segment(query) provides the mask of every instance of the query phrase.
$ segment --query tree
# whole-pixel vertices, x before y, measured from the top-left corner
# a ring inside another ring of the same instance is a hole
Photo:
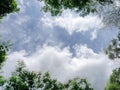
[[[108,83],[105,89],[106,90],[120,90],[120,68],[118,68],[114,70],[113,71],[112,75],[111,75]]]
[[[111,60],[118,59],[120,58],[120,32],[117,37],[117,38],[112,40],[110,46],[109,44],[108,48],[105,49],[105,52]]]
[[[11,46],[12,45],[10,41],[4,42],[1,40],[0,41],[0,70],[2,66],[6,59],[7,53],[9,50]]]
[[[20,10],[19,9],[18,7],[17,9],[17,4],[16,0],[1,0],[0,3],[0,19],[4,16],[5,16],[10,13],[12,13]]]
[[[97,8],[97,4],[104,5],[108,4],[112,4],[113,2],[113,0],[40,0],[38,1],[43,1],[45,4],[43,8],[43,11],[48,12],[50,12],[53,16],[60,15],[61,14],[63,10],[68,9],[72,10],[76,12],[79,12],[80,15],[84,16],[90,13],[91,11],[92,13],[96,12]]]
[[[4,62],[5,62],[7,54],[7,53],[9,50],[11,46],[11,45],[10,41],[4,42],[3,43],[1,39],[0,42],[0,71],[2,67]],[[5,82],[5,81],[4,77],[0,75],[0,86],[2,86]]]
[[[31,71],[26,70],[25,68],[25,64],[23,62],[19,62],[18,66],[14,73],[12,75],[9,80],[5,80],[7,81],[1,86],[3,86],[3,90],[39,90],[37,89],[44,90],[92,90],[94,89],[90,87],[90,84],[88,84],[87,80],[83,79],[76,79],[70,80],[66,83],[63,83],[59,82],[55,79],[53,79],[51,78],[49,73],[47,72],[44,74],[39,73]]]
[[[82,79],[76,78],[72,80],[69,80],[67,84],[66,83],[67,90],[93,90],[93,88],[91,88],[89,83],[88,83],[86,79]]]
[[[119,28],[120,28],[120,10],[119,3],[120,5],[120,0],[113,0],[114,3],[112,4],[107,5],[104,7],[100,7],[99,12],[99,14],[97,14],[103,18],[103,22],[104,22],[106,26],[115,26]]]
[[[40,88],[41,74],[40,73],[30,72],[32,71],[27,71],[25,68],[25,66],[24,62],[18,62],[18,64],[17,68],[8,81],[7,79],[3,86],[4,90],[36,90],[39,86]]]
[[[44,5],[42,9],[45,12],[50,12],[52,16],[62,15],[60,14],[65,10],[69,9],[69,10],[77,12],[80,16],[85,16],[91,13],[94,13],[100,17],[104,18],[103,19],[104,24],[107,26],[114,26],[112,25],[119,27],[120,29],[120,10],[119,3],[120,5],[120,0],[39,0],[37,1],[44,2]]]
[[[1,19],[8,14],[11,13],[18,11],[19,11],[19,8],[17,8],[17,4],[15,0],[1,0],[0,3],[0,19]],[[11,46],[11,44],[8,40],[7,42],[2,42],[2,40],[0,40],[0,71],[2,67],[4,62],[5,62],[7,54],[7,53],[9,50]],[[0,86],[2,86],[5,82],[5,80],[3,76],[0,76]]]

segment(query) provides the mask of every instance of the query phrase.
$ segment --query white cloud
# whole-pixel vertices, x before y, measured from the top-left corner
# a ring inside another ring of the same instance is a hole
[[[49,16],[48,14],[44,15],[44,17],[42,17],[42,20],[45,26],[48,27],[54,28],[54,26],[58,26],[64,28],[70,33],[68,34],[72,34],[74,32],[82,32],[91,31],[92,40],[93,39],[95,39],[97,35],[97,31],[101,29],[102,27],[103,29],[104,23],[103,25],[102,19],[97,16],[93,15],[89,15],[85,17],[81,17],[78,15],[74,13],[67,10],[68,11],[66,11],[61,15],[63,16],[59,16],[55,17],[54,18]]]
[[[16,63],[17,60],[24,60],[28,68],[31,70],[44,72],[48,71],[50,72],[52,77],[64,82],[65,81],[72,78],[79,77],[83,78],[87,78],[88,80],[96,90],[103,90],[104,86],[106,83],[113,67],[114,67],[114,63],[112,61],[108,60],[106,56],[102,54],[98,54],[94,53],[89,47],[88,49],[86,45],[79,45],[81,46],[76,45],[75,47],[77,55],[73,57],[71,51],[70,53],[69,47],[67,47],[63,49],[61,49],[57,47],[53,47],[44,45],[43,47],[39,48],[37,48],[37,51],[33,54],[31,56],[27,56],[27,54],[25,51],[15,52],[12,53],[8,55],[8,59],[3,69],[5,71],[3,75],[8,76],[10,72],[14,70]]]
[[[113,63],[106,58],[105,55],[96,53],[85,45],[78,45],[74,46],[74,47],[76,51],[76,55],[74,58],[68,47],[61,49],[57,47],[48,46],[44,46],[40,48],[37,48],[37,51],[35,52],[30,56],[28,56],[28,51],[30,51],[35,48],[42,44],[47,43],[47,44],[51,43],[51,42],[56,44],[54,45],[59,45],[55,43],[60,43],[59,47],[60,46],[64,46],[62,45],[65,44],[67,40],[66,37],[63,42],[58,42],[57,40],[65,36],[60,34],[60,36],[58,37],[55,36],[59,33],[60,28],[55,34],[54,32],[55,30],[50,29],[50,27],[54,29],[54,26],[58,26],[63,28],[69,32],[70,35],[74,32],[85,32],[90,31],[92,41],[94,38],[95,40],[98,31],[103,25],[102,20],[96,16],[89,15],[89,16],[84,17],[84,18],[77,15],[68,11],[64,12],[65,13],[61,16],[57,17],[52,17],[48,15],[47,15],[43,17],[43,13],[40,12],[40,6],[37,1],[38,0],[18,0],[19,5],[21,9],[20,13],[9,15],[8,17],[4,18],[1,24],[0,25],[0,34],[9,39],[11,39],[16,47],[13,46],[14,50],[19,50],[28,48],[26,53],[26,50],[13,52],[8,55],[7,63],[6,61],[5,64],[3,71],[4,69],[4,74],[7,78],[9,76],[10,72],[14,70],[17,60],[24,60],[27,65],[28,68],[32,70],[42,71],[43,72],[48,71],[51,73],[52,77],[57,78],[61,81],[65,81],[71,78],[77,77],[78,76],[87,78],[92,85],[94,86],[95,90],[103,90],[103,88],[109,75],[110,75],[113,65],[114,67]],[[107,40],[112,37],[113,32],[112,34],[108,35],[105,39],[107,38]],[[68,40],[71,42],[75,42],[73,41],[80,38],[74,38],[76,39],[72,39]],[[101,37],[105,35],[106,37],[106,34],[102,34]],[[81,40],[85,37],[79,39],[81,39]],[[100,43],[95,43],[98,44]]]
[[[76,56],[82,58],[80,57],[87,58],[93,57],[97,56],[97,54],[93,52],[94,51],[86,46],[88,45],[77,45],[77,44],[72,47],[74,48],[76,52]]]

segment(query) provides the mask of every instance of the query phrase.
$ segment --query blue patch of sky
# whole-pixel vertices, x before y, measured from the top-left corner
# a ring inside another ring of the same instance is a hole
[[[30,3],[30,5],[26,5],[25,10],[25,12],[16,14],[16,15],[13,14],[9,16],[9,20],[4,22],[0,25],[5,25],[2,27],[6,28],[6,27],[10,29],[11,32],[9,33],[1,34],[1,35],[5,40],[9,40],[13,41],[13,47],[12,51],[21,50],[25,50],[29,53],[34,53],[34,52],[38,46],[42,46],[44,44],[49,40],[54,41],[47,44],[54,46],[55,44],[56,46],[60,44],[61,43],[63,43],[63,45],[61,48],[67,47],[68,46],[70,47],[70,51],[74,53],[74,51],[73,46],[76,44],[80,45],[81,44],[87,44],[88,48],[94,49],[92,50],[97,53],[98,53],[102,51],[105,47],[107,47],[110,42],[111,39],[117,35],[117,30],[108,30],[111,28],[106,28],[108,29],[98,31],[97,38],[93,40],[89,39],[91,38],[91,34],[90,34],[92,30],[90,30],[86,32],[82,33],[78,32],[73,32],[73,34],[71,35],[64,29],[60,27],[56,26],[53,30],[48,28],[46,30],[46,28],[42,26],[42,22],[40,22],[40,20],[43,15],[44,14],[40,12],[39,6],[36,5],[36,3]],[[14,22],[18,19],[16,18],[21,18],[25,16],[26,15],[29,19],[25,22],[21,24],[23,25],[19,25]]]
[[[80,45],[81,44],[87,44],[88,48],[94,49],[92,50],[97,53],[98,53],[100,52],[109,45],[110,41],[114,38],[116,38],[118,31],[118,30],[114,28],[115,29],[107,28],[103,30],[98,31],[97,36],[97,38],[93,40],[91,40],[91,30],[88,31],[83,33],[79,32],[73,32],[73,34],[71,35],[67,32],[68,31],[60,28],[61,27],[56,27],[55,34],[54,34],[57,38],[59,42],[64,42],[64,46],[68,46],[72,49],[70,50],[74,50],[72,47],[76,44]]]

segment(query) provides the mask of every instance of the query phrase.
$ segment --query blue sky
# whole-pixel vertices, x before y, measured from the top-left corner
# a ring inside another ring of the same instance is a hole
[[[52,77],[64,82],[69,79],[77,77],[86,78],[87,78],[90,83],[91,83],[95,90],[103,90],[104,87],[110,75],[113,68],[118,65],[118,63],[110,61],[105,54],[104,55],[103,49],[107,47],[110,42],[112,38],[116,37],[118,30],[118,29],[112,26],[106,27],[102,21],[102,19],[95,15],[89,15],[85,17],[81,17],[77,14],[68,10],[63,12],[62,16],[52,17],[51,17],[49,13],[45,13],[40,10],[40,9],[43,4],[44,3],[40,3],[36,0],[18,0],[18,4],[21,10],[17,13],[11,14],[4,18],[1,23],[0,26],[0,34],[4,40],[11,40],[13,43],[12,49],[8,56],[7,60],[3,69],[4,70],[4,74],[7,78],[8,77],[10,72],[14,70],[17,61],[20,60],[24,60],[26,64],[28,69],[38,71],[44,72],[48,71],[51,73]]]

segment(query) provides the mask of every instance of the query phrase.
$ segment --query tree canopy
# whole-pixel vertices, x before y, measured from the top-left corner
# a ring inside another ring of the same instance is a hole
[[[62,10],[68,9],[72,10],[79,13],[79,14],[83,16],[88,15],[91,11],[93,13],[97,11],[97,4],[104,5],[113,3],[113,1],[111,0],[40,0],[38,1],[43,1],[45,4],[43,8],[43,11],[48,12],[52,13],[50,14],[54,16],[59,15],[64,11]]]
[[[16,0],[0,0],[0,18],[3,18],[1,17],[8,15],[6,14],[12,13],[20,10],[19,9],[17,6],[17,4]]]
[[[111,60],[119,59],[120,57],[120,33],[119,31],[117,38],[113,39],[110,44],[105,50],[105,52]]]
[[[86,79],[81,79],[77,78],[72,80],[67,81],[69,82],[63,83],[62,83],[58,81],[55,79],[53,79],[51,78],[49,73],[47,72],[44,74],[43,74],[36,72],[30,71],[26,69],[25,70],[25,66],[24,62],[19,62],[17,69],[16,68],[15,73],[14,71],[12,75],[8,80],[4,80],[4,84],[2,81],[2,89],[5,90],[39,90],[37,89],[44,90],[93,90],[93,87],[92,89],[89,83],[88,83]],[[3,79],[2,80],[3,82]]]
[[[11,43],[9,41],[5,42],[4,43],[1,39],[0,42],[0,71],[2,67],[4,62],[5,62],[7,54],[7,53],[9,50],[11,46]],[[0,75],[0,86],[4,84],[5,80],[3,76]]]
[[[108,26],[109,25],[113,26],[112,25],[119,27],[120,27],[120,10],[119,3],[120,5],[120,0],[39,0],[37,1],[44,2],[44,5],[42,9],[45,12],[50,12],[52,16],[54,16],[61,15],[63,11],[68,9],[72,11],[76,12],[81,16],[85,16],[91,13],[94,13],[103,18],[103,22]]]
[[[111,75],[108,83],[105,89],[106,90],[120,90],[120,68],[118,68],[114,70],[113,71],[112,75]]]
[[[10,41],[4,42],[1,40],[0,41],[0,70],[2,66],[6,59],[7,53],[9,50],[11,46],[11,45]]]
[[[91,88],[89,83],[88,83],[86,79],[81,79],[77,78],[69,81],[65,83],[62,83],[56,80],[51,78],[49,73],[46,73],[42,75],[41,73],[38,73],[31,71],[26,70],[23,62],[20,62],[16,70],[8,80],[5,80],[1,75],[0,78],[0,84],[3,88],[3,90],[38,90],[36,89],[45,90],[93,90],[93,88]],[[74,11],[78,13],[82,16],[88,15],[90,13],[98,12],[97,5],[102,5],[102,6],[114,4],[113,3],[114,0],[38,0],[42,2],[44,2],[43,11],[48,12],[49,12],[54,16],[61,15],[64,9],[65,10],[69,9]],[[1,0],[0,5],[0,19],[8,14],[18,11],[19,11],[19,7],[18,9],[16,0]],[[113,39],[111,43],[107,49],[106,48],[106,53],[109,57],[109,58],[113,60],[116,58],[120,58],[120,34],[119,32],[117,39]],[[120,68],[116,68],[118,69],[115,69],[110,77],[109,81],[105,89],[106,90],[120,90]],[[109,9],[107,12],[107,15],[105,11],[105,19],[107,16],[107,20],[111,23],[112,22],[117,25],[118,24],[119,26],[120,14],[120,7],[117,7],[117,8],[113,6],[113,10],[109,13]],[[6,60],[6,56],[10,46],[9,42],[4,42],[0,41],[0,70],[2,66],[4,61]],[[103,13],[104,15],[104,12]]]

